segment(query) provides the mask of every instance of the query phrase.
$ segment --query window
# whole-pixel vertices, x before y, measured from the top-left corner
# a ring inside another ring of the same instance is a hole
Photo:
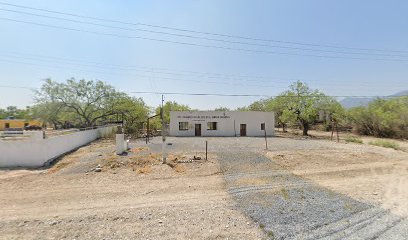
[[[265,130],[265,123],[261,123],[261,130]]]
[[[5,123],[5,129],[6,129],[10,128],[10,124],[9,123]]]
[[[188,122],[179,122],[179,129],[180,131],[184,131],[188,130]]]
[[[217,130],[217,122],[208,122],[207,125],[207,130]]]

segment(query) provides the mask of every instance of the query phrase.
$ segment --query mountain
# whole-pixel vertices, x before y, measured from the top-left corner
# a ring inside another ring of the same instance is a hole
[[[373,101],[376,98],[359,98],[347,97],[349,98],[345,98],[339,102],[345,108],[350,108],[362,106],[367,106],[369,102]],[[408,96],[408,90],[405,90],[391,95],[389,95],[389,97]]]
[[[394,97],[401,96],[408,96],[408,90],[404,90],[406,91],[402,91],[392,95],[389,95]]]

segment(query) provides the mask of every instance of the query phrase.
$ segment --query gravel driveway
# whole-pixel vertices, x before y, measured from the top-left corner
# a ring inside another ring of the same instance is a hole
[[[408,239],[408,219],[395,215],[379,206],[358,201],[320,186],[308,180],[295,175],[281,167],[269,158],[265,157],[264,139],[260,138],[181,138],[175,139],[169,138],[168,142],[178,142],[168,147],[168,151],[196,151],[200,156],[205,149],[205,141],[209,141],[209,151],[217,157],[224,175],[227,189],[236,201],[236,208],[242,211],[255,220],[271,239]],[[283,151],[335,149],[341,149],[344,145],[321,141],[296,139],[268,138],[269,151]]]

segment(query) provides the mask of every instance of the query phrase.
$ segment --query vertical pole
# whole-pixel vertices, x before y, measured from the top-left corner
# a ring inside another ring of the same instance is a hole
[[[149,127],[150,129],[149,122],[149,118],[147,118],[147,126],[145,127],[147,127],[146,131],[147,129],[146,136],[146,145],[148,143],[150,139],[149,138]]]
[[[165,133],[164,112],[163,104],[164,102],[164,95],[162,95],[161,113],[162,125],[162,150],[163,164],[166,164],[165,147],[165,135],[164,131]]]
[[[334,132],[334,125],[333,121],[331,121],[331,125],[332,131],[331,132],[331,136],[330,140],[332,141]]]
[[[235,119],[234,120],[234,130],[235,138],[237,136],[236,132]]]
[[[205,157],[206,155],[205,159],[207,160],[208,146],[208,141],[206,141],[206,153]]]
[[[266,147],[266,151],[268,149],[267,138],[266,129],[266,125],[264,122],[264,131],[265,139]]]
[[[337,142],[339,142],[339,134],[337,122],[335,123],[337,135]]]

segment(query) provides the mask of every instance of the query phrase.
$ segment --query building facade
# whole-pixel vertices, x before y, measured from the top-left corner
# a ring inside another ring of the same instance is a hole
[[[30,125],[41,126],[42,126],[42,122],[41,122],[37,120],[33,120],[15,119],[0,119],[0,131],[3,131],[9,128],[23,128]]]
[[[246,112],[228,111],[225,112],[221,111],[174,111],[170,113],[170,119],[169,136],[201,136],[208,137],[215,136],[236,137],[241,136],[258,137],[267,135],[268,136],[274,136],[275,117],[273,112],[266,112],[250,111]]]

